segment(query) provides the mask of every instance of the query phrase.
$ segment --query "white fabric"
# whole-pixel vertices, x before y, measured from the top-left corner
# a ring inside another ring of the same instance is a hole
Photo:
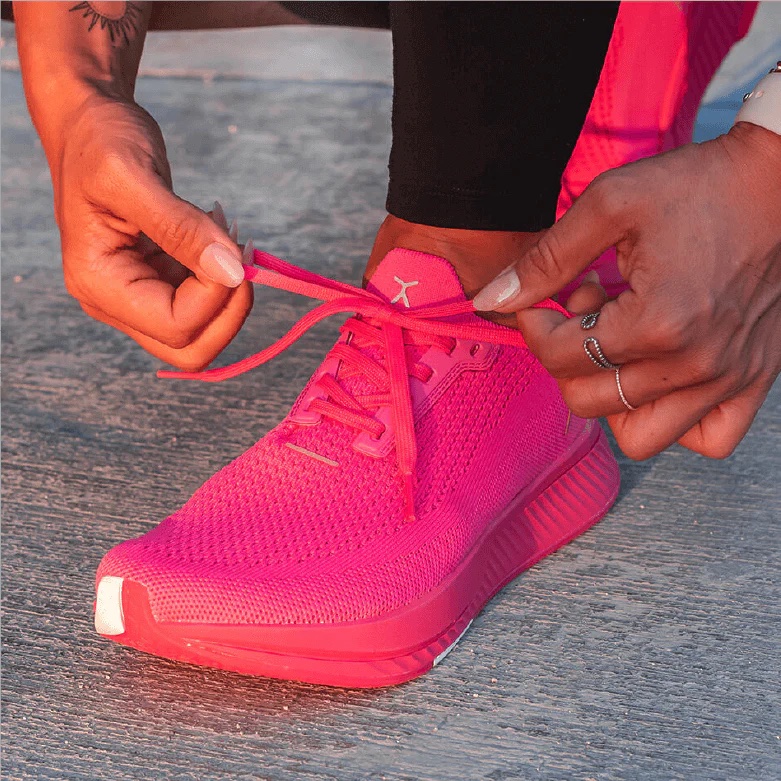
[[[781,135],[781,71],[774,71],[760,80],[744,102],[736,117],[735,122],[749,122],[766,128]]]

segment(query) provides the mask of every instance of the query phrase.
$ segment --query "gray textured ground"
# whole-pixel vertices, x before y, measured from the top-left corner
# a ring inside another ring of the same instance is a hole
[[[446,663],[418,682],[379,692],[344,691],[259,680],[169,663],[105,642],[92,629],[93,572],[102,554],[115,543],[142,532],[183,502],[198,485],[277,422],[333,337],[336,324],[325,325],[268,367],[220,386],[156,381],[157,363],[120,334],[89,320],[63,290],[46,167],[25,111],[18,75],[10,67],[2,76],[3,422],[4,778],[208,781],[219,779],[297,779],[449,781],[453,779],[776,781],[781,778],[780,618],[781,388],[777,386],[738,452],[728,462],[709,462],[677,448],[639,466],[622,460],[625,488],[606,521],[513,583],[487,608]],[[299,80],[146,78],[140,82],[140,99],[159,120],[168,139],[178,191],[204,206],[217,195],[259,246],[324,273],[356,282],[383,211],[390,89],[381,79]],[[248,354],[283,332],[308,303],[263,290],[251,319],[225,357],[227,361]]]

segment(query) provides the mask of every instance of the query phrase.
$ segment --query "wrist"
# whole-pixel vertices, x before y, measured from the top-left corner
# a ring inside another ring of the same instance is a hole
[[[721,137],[726,154],[723,158],[725,166],[722,174],[730,184],[726,190],[735,205],[736,213],[748,207],[750,211],[751,241],[764,248],[776,252],[781,251],[781,222],[778,218],[778,205],[781,201],[781,136],[763,127],[747,122],[737,122],[727,134]]]
[[[132,102],[136,78],[151,8],[149,3],[105,4],[126,6],[121,20],[111,19],[94,10],[95,18],[91,20],[69,3],[22,3],[15,3],[16,35],[24,89],[31,116],[51,164],[60,153],[72,119],[91,98],[101,95],[121,102]],[[122,36],[118,36],[116,24],[104,23],[121,21]],[[96,18],[102,19],[100,24],[95,23]]]
[[[746,121],[738,121],[729,131],[725,137],[734,149],[740,149],[743,155],[740,159],[740,166],[747,171],[752,178],[751,184],[764,191],[768,198],[774,198],[781,190],[781,136],[762,126]]]

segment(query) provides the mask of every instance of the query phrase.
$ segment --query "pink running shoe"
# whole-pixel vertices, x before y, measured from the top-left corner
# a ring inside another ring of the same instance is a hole
[[[341,336],[283,421],[253,447],[205,483],[184,507],[142,537],[118,545],[105,556],[97,572],[96,630],[115,641],[168,658],[251,674],[347,687],[376,687],[401,683],[425,673],[445,657],[489,599],[517,575],[594,525],[614,503],[619,484],[618,468],[600,426],[569,414],[555,383],[526,348],[520,333],[478,318],[447,260],[400,248],[388,253],[365,290],[326,279],[256,251],[257,268],[246,266],[248,279],[324,300],[275,345],[231,367],[195,374],[161,373],[190,379],[221,380],[271,359],[322,318],[341,312],[358,313],[342,326]]]

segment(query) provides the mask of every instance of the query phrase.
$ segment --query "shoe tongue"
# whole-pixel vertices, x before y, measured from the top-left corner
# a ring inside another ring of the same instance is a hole
[[[389,302],[400,308],[416,308],[458,302],[466,300],[463,288],[454,269],[448,261],[443,258],[418,251],[397,248],[390,251],[382,261],[367,285],[367,290],[383,297]]]

